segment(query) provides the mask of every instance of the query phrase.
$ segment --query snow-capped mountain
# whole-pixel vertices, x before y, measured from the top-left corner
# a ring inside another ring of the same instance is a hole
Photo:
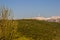
[[[46,18],[44,17],[35,17],[31,19],[42,20],[46,20]]]
[[[51,17],[46,18],[44,17],[35,17],[31,19],[42,20],[43,20],[51,22],[60,22],[60,16],[53,16]]]
[[[51,16],[53,17],[49,17],[51,18],[46,21],[55,22],[60,22],[60,16]]]

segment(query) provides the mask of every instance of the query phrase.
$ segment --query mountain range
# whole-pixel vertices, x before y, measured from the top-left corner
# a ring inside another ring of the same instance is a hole
[[[32,19],[40,20],[44,20],[50,22],[60,22],[60,16],[53,16],[51,17],[47,17],[49,18],[43,17],[33,17]]]

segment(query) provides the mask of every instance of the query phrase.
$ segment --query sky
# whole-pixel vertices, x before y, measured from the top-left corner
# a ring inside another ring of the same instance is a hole
[[[14,14],[14,18],[28,18],[41,16],[45,17],[56,16],[60,16],[60,0],[0,0],[0,7],[3,5],[9,8],[11,8]]]

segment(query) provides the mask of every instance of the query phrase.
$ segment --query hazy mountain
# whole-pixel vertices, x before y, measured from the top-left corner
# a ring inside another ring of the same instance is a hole
[[[51,22],[60,22],[60,16],[54,16],[50,17],[47,17],[49,18],[43,17],[35,17],[31,19],[42,20],[43,20]]]

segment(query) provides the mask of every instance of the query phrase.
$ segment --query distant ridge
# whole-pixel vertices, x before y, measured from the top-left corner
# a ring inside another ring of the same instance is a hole
[[[46,18],[44,17],[35,17],[31,19],[42,20],[43,20],[51,22],[60,22],[60,16],[53,16],[51,17]]]
[[[38,20],[42,20],[50,22],[60,22],[60,16],[55,16],[47,17],[43,17],[39,16],[41,17],[37,17],[27,18],[21,18],[24,19],[33,19]],[[22,20],[20,19],[13,19],[16,20]]]

